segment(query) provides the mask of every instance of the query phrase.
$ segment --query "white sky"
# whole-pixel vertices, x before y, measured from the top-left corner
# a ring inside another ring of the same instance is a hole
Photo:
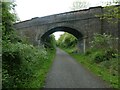
[[[20,19],[22,21],[30,19],[34,17],[41,17],[54,14],[65,12],[71,11],[71,7],[73,2],[74,1],[76,0],[16,0],[16,3],[17,5],[15,9],[16,9],[16,14],[17,12],[18,16]],[[92,7],[101,5],[101,3],[107,1],[112,1],[110,0],[83,0],[90,3],[90,7],[91,5]],[[58,39],[61,33],[59,32],[57,32],[54,34],[56,39]]]

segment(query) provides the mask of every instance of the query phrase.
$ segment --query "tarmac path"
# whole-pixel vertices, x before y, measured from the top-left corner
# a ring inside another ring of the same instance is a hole
[[[83,66],[75,61],[76,60],[72,58],[72,57],[62,50],[58,48],[57,47],[56,55],[55,59],[51,68],[47,76],[45,84],[45,88],[109,88],[109,86],[102,80],[97,76],[92,73],[87,69]]]

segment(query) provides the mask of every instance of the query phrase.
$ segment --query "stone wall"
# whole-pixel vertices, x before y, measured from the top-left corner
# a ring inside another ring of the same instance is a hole
[[[33,44],[37,44],[39,39],[40,41],[41,39],[41,37],[46,33],[47,33],[46,35],[52,34],[48,32],[52,32],[59,31],[64,31],[69,32],[70,29],[66,30],[67,29],[63,29],[63,27],[66,27],[74,29],[74,30],[79,32],[83,37],[77,37],[79,41],[80,40],[83,40],[83,38],[85,39],[85,42],[83,44],[87,49],[89,46],[89,42],[92,40],[94,32],[95,33],[106,33],[111,34],[116,37],[118,37],[118,31],[120,28],[120,24],[113,25],[108,23],[108,22],[104,20],[100,20],[100,18],[95,16],[98,15],[99,15],[105,12],[103,8],[104,7],[90,7],[92,8],[82,10],[74,11],[63,13],[53,15],[42,17],[38,18],[40,17],[33,18],[29,20],[21,22],[14,24],[14,26],[19,34],[24,35],[28,37],[29,37],[29,39]],[[74,34],[76,36],[74,33],[74,31],[72,31],[71,34]],[[57,27],[59,27],[57,31],[55,28]],[[52,30],[54,31],[51,31]]]

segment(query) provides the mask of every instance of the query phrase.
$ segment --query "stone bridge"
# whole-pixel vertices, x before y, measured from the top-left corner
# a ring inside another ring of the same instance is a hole
[[[100,15],[107,11],[105,11],[103,8],[103,7],[100,6],[98,7],[92,7],[88,9],[81,10],[68,12],[58,14],[42,17],[36,17],[29,20],[24,21],[20,22],[14,24],[14,26],[19,34],[23,37],[23,36],[27,36],[29,39],[29,41],[35,45],[40,45],[45,38],[51,34],[58,31],[64,31],[70,33],[76,37],[78,39],[79,43],[79,48],[83,51],[85,52],[86,49],[89,48],[89,42],[92,40],[93,36],[94,33],[98,33],[102,34],[104,33],[111,34],[115,37],[118,37],[118,30],[120,29],[120,25],[119,23],[114,25],[107,22],[107,21],[99,19],[101,18],[96,16],[99,15]]]

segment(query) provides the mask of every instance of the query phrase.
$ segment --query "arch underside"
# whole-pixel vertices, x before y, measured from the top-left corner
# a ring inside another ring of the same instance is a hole
[[[41,39],[42,41],[51,34],[58,31],[62,31],[67,32],[73,35],[78,39],[82,38],[83,36],[79,31],[73,28],[67,27],[58,27],[54,28],[48,31],[44,34],[42,35]]]

